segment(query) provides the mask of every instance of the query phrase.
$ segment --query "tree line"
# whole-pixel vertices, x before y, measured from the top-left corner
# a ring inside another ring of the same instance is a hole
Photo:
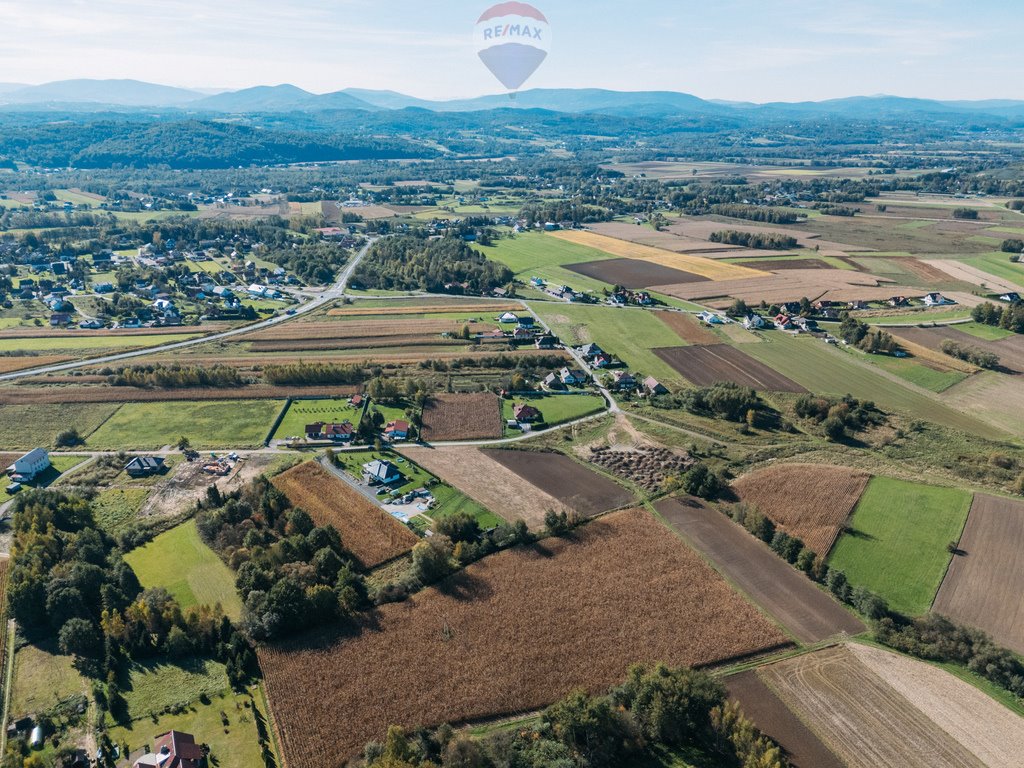
[[[989,302],[985,302],[971,309],[971,317],[975,322],[1004,329],[1019,334],[1024,332],[1024,302],[1017,302],[1008,306],[999,306]]]
[[[741,246],[754,249],[771,250],[789,250],[797,247],[799,241],[794,237],[779,233],[764,233],[729,230],[724,230],[711,233],[709,237],[710,242]]]
[[[511,270],[490,260],[458,238],[448,237],[432,240],[406,236],[382,239],[374,245],[370,253],[359,265],[353,277],[353,282],[363,287],[390,290],[416,290],[438,293],[473,294],[480,295],[510,283],[513,277]]]

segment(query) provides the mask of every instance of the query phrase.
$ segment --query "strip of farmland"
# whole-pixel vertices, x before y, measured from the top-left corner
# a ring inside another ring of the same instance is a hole
[[[935,612],[988,632],[998,644],[1024,654],[1024,602],[1020,599],[1024,591],[1024,503],[977,493],[959,545],[960,552],[953,558],[933,606]]]
[[[893,333],[899,339],[905,339],[934,350],[939,350],[943,341],[951,340],[965,347],[980,349],[998,355],[1003,367],[1014,374],[1024,374],[1024,336],[1018,335],[999,341],[987,341],[950,327],[938,327],[934,328],[901,328]]]
[[[427,441],[474,440],[500,438],[503,432],[501,401],[497,396],[491,393],[461,394],[440,394],[433,395],[424,407],[422,417],[422,438]]]
[[[113,387],[101,386],[28,388],[0,387],[0,405],[58,404],[67,403],[115,403],[222,400],[281,400],[291,397],[318,397],[348,395],[358,392],[358,387],[347,385],[337,385],[314,387],[281,387],[254,385],[249,387],[228,389],[200,388],[192,389],[142,389],[130,387]]]
[[[623,258],[595,261],[566,265],[565,268],[582,275],[614,285],[620,285],[626,288],[635,289],[657,285],[707,281],[709,278],[638,259]]]
[[[599,692],[622,680],[630,663],[660,661],[670,665],[711,665],[775,649],[786,643],[784,636],[701,559],[643,511],[630,511],[595,520],[562,539],[551,539],[491,556],[405,602],[380,607],[355,636],[323,636],[259,650],[274,718],[280,723],[286,764],[306,768],[334,768],[372,739],[382,739],[390,723],[410,727],[461,722],[540,709],[576,688]]]
[[[855,635],[865,631],[864,624],[801,573],[780,558],[769,548],[720,512],[709,508],[696,500],[665,499],[654,506],[669,525],[706,555],[717,568],[801,642],[812,643],[843,634]]]
[[[808,392],[805,388],[734,347],[722,344],[697,345],[682,347],[659,348],[651,351],[689,381],[698,386],[707,386],[720,382],[731,382],[739,385],[762,390],[801,393]]]

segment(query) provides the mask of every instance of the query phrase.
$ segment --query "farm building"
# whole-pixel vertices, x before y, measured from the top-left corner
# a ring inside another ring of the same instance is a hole
[[[410,429],[408,421],[402,420],[395,420],[387,424],[384,431],[385,436],[390,440],[404,440],[408,438]]]
[[[305,432],[307,439],[316,440],[321,440],[328,439],[343,442],[351,441],[355,433],[355,428],[349,421],[341,423],[331,423],[317,422],[312,424],[306,425]]]
[[[156,738],[152,752],[143,755],[134,762],[133,768],[198,768],[204,762],[204,756],[200,745],[196,744],[194,736],[190,734],[172,730]]]
[[[51,465],[48,453],[45,449],[36,448],[15,461],[7,470],[9,477],[16,482],[31,482],[40,474],[48,469]]]
[[[387,485],[399,481],[402,477],[401,473],[395,465],[390,462],[381,460],[376,460],[365,464],[362,466],[364,481],[371,485]]]
[[[517,422],[526,423],[537,421],[541,415],[539,410],[528,404],[524,403],[518,403],[513,408],[513,414]]]
[[[134,458],[125,466],[124,470],[131,478],[140,478],[147,477],[158,474],[164,470],[165,464],[165,460],[160,457],[139,456]]]

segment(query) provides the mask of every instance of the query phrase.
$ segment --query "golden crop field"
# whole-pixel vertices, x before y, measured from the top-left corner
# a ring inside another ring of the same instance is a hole
[[[593,248],[618,257],[638,259],[705,277],[713,281],[724,281],[743,278],[766,277],[769,273],[733,264],[722,263],[708,258],[678,253],[622,240],[586,231],[575,230],[554,232],[551,236],[573,243]]]

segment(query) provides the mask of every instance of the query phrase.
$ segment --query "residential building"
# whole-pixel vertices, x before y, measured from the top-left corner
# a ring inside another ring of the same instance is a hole
[[[136,760],[133,768],[198,768],[204,762],[204,755],[201,746],[196,744],[194,736],[190,734],[173,730],[156,738],[152,752],[145,754]]]
[[[665,387],[653,377],[647,377],[644,381],[644,388],[648,394],[655,395],[663,395],[668,394],[668,389]]]
[[[31,482],[40,474],[46,471],[51,465],[48,453],[45,449],[36,448],[21,457],[8,467],[7,471],[10,478],[16,482]]]
[[[388,461],[378,460],[364,464],[362,468],[364,481],[371,485],[389,485],[402,479],[402,475],[396,466]]]
[[[517,422],[528,423],[534,422],[540,419],[541,415],[540,411],[534,407],[526,403],[519,403],[513,406],[513,414]]]
[[[402,420],[396,420],[387,423],[384,432],[385,437],[391,440],[404,440],[408,439],[410,428],[409,422]]]
[[[140,478],[147,477],[161,473],[165,467],[165,460],[160,457],[141,456],[133,458],[125,467],[124,470],[131,478]]]

